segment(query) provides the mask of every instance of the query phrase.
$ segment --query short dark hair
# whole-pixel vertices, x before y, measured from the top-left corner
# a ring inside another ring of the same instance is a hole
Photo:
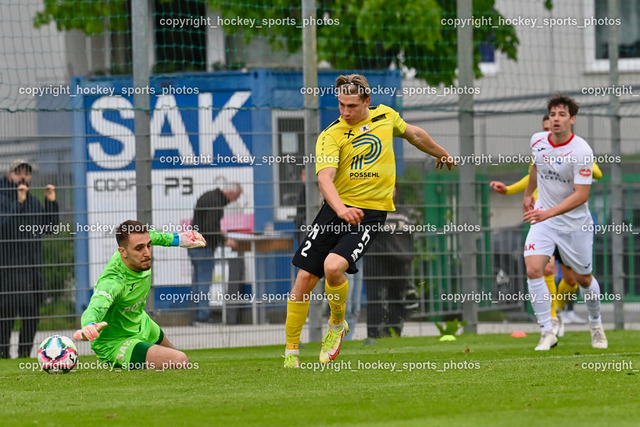
[[[549,114],[545,114],[543,117],[542,122],[546,121],[550,119],[549,116]]]
[[[125,247],[128,242],[130,234],[137,234],[148,233],[149,229],[148,225],[143,223],[136,220],[127,220],[118,226],[116,230],[116,238],[117,242],[120,247]]]
[[[357,74],[352,74],[348,75],[341,75],[337,77],[335,84],[337,95],[343,94],[354,95],[358,95],[364,101],[370,97],[371,90],[368,81],[363,75]]]
[[[561,105],[565,105],[567,108],[571,117],[576,116],[579,109],[579,105],[571,98],[567,96],[561,95],[554,95],[548,102],[547,108],[550,113],[552,108]]]

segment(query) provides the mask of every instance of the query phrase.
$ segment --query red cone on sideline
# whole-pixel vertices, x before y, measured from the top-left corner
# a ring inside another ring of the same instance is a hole
[[[521,331],[514,331],[511,335],[511,337],[525,337],[527,336],[525,332]]]

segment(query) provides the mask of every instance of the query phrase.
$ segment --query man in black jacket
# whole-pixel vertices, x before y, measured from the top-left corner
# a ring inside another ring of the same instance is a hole
[[[41,237],[43,233],[50,234],[54,232],[54,225],[58,223],[58,205],[56,201],[55,186],[47,185],[44,194],[44,206],[34,195],[29,193],[29,187],[32,177],[32,166],[24,161],[16,161],[10,165],[7,177],[0,178],[0,358],[9,358],[10,338],[15,318],[20,317],[22,321],[19,339],[18,354],[20,358],[29,357],[39,320],[39,311],[43,298],[44,280],[42,268],[43,261]]]
[[[193,281],[192,292],[199,294],[198,303],[193,304],[199,308],[192,315],[192,321],[205,322],[209,320],[210,312],[208,308],[210,300],[199,297],[209,292],[214,268],[214,254],[217,247],[225,244],[225,238],[221,232],[220,222],[224,214],[224,207],[239,198],[242,192],[241,186],[236,183],[231,183],[223,191],[219,188],[205,193],[198,198],[194,211],[194,216],[192,224],[194,230],[200,232],[207,242],[207,246],[202,248],[195,248],[189,251],[193,270]]]

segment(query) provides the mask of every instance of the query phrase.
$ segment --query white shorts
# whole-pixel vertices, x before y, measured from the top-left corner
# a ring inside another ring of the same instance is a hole
[[[560,231],[549,226],[544,222],[532,225],[527,235],[524,250],[524,257],[535,255],[541,255],[552,256],[557,245],[557,247],[564,264],[569,267],[575,272],[582,275],[586,275],[592,273],[593,232],[589,231]]]

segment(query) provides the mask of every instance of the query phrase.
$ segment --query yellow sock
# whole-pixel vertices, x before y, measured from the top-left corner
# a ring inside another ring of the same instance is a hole
[[[562,278],[558,286],[558,309],[564,309],[565,304],[569,301],[569,294],[575,294],[578,289],[578,284],[570,285]]]
[[[300,337],[304,323],[305,323],[308,313],[310,301],[309,300],[302,302],[288,300],[287,302],[286,333],[287,342],[286,347],[287,350],[297,350],[299,346]]]
[[[343,323],[346,310],[346,301],[348,293],[348,279],[344,283],[336,287],[329,286],[328,282],[325,282],[325,290],[330,307],[331,312],[330,323],[337,325]]]
[[[553,275],[543,276],[551,296],[551,317],[556,319],[557,315],[556,307],[558,307],[557,296],[557,290],[555,282],[555,278]]]

